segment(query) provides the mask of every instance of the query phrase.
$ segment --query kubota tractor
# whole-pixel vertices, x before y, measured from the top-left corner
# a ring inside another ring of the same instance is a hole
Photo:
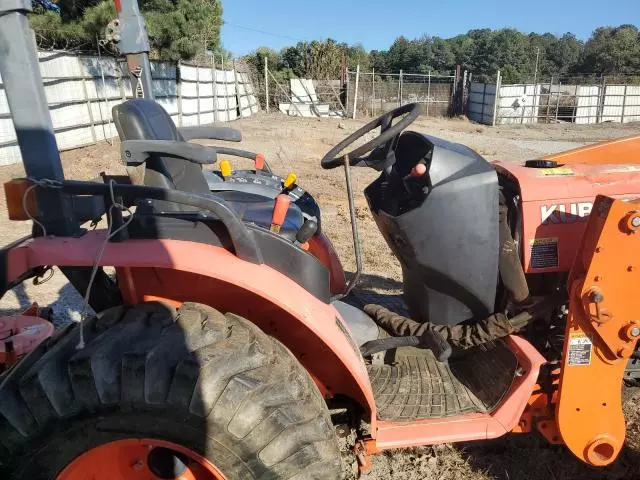
[[[103,176],[103,183],[65,180],[26,17],[31,2],[17,0],[0,4],[0,69],[28,178],[5,184],[9,218],[33,220],[33,234],[0,250],[1,293],[57,265],[96,313],[52,335],[40,307],[1,320],[0,359],[7,367],[0,379],[0,468],[3,478],[19,480],[143,479],[338,478],[342,469],[336,434],[351,434],[360,467],[366,471],[370,455],[392,448],[494,438],[514,432],[539,431],[551,443],[563,444],[588,465],[605,466],[614,461],[624,444],[625,424],[621,407],[622,381],[635,382],[635,350],[640,331],[637,298],[640,214],[640,139],[624,139],[524,163],[490,163],[467,147],[406,130],[419,114],[419,105],[405,105],[369,123],[329,151],[318,168],[344,168],[358,263],[358,272],[347,283],[335,251],[322,232],[314,200],[308,196],[303,210],[290,196],[291,185],[274,184],[275,193],[232,189],[212,192],[201,165],[216,163],[216,148],[187,144],[165,111],[150,99],[133,99],[114,110],[130,179]],[[350,176],[351,167],[374,168],[381,175],[364,190],[377,225],[403,269],[403,298],[380,296],[358,289],[359,247]],[[133,42],[126,52],[142,91],[148,73],[144,29],[135,1],[119,1],[121,38]],[[82,225],[99,217],[107,218],[107,228],[88,231]],[[380,135],[345,154],[359,139],[380,126]],[[269,174],[256,167],[254,181]]]

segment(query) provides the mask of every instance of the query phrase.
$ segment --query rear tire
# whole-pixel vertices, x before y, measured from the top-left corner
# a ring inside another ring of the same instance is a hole
[[[130,438],[147,438],[168,441],[185,447],[209,460],[229,479],[258,478],[340,478],[340,455],[326,404],[308,374],[284,346],[248,321],[232,314],[225,315],[205,305],[186,303],[177,311],[158,303],[149,303],[130,308],[116,307],[86,321],[84,327],[86,347],[78,351],[79,325],[72,326],[36,349],[3,379],[0,389],[0,477],[18,480],[52,480],[82,453],[109,442]]]

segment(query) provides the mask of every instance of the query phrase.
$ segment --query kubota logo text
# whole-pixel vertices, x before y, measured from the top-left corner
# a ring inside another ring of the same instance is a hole
[[[546,205],[541,206],[541,218],[542,224],[550,224],[572,223],[580,221],[586,221],[593,207],[593,203],[589,202],[581,202],[577,203]]]

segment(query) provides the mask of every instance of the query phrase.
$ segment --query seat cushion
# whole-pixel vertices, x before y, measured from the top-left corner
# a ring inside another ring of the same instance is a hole
[[[113,107],[112,111],[115,125],[121,140],[157,140],[184,141],[171,118],[164,108],[155,101],[147,99],[132,99]],[[203,175],[201,166],[183,159],[157,155],[153,155],[146,162],[146,168],[144,174],[144,185],[175,189],[192,193],[209,193],[209,187]],[[184,210],[184,208],[168,205],[163,202],[162,210]]]

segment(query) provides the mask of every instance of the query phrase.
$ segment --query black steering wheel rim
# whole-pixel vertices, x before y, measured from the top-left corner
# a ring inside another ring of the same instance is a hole
[[[389,144],[405,129],[416,120],[420,113],[421,108],[419,103],[410,103],[396,108],[378,117],[365,125],[344,139],[331,149],[321,160],[321,166],[325,169],[332,169],[344,165],[344,156],[348,154],[351,166],[363,162],[362,155]],[[368,133],[378,127],[382,127],[381,134],[368,142],[346,154],[340,154],[343,150]],[[406,114],[406,116],[393,126],[390,125],[394,119]]]

